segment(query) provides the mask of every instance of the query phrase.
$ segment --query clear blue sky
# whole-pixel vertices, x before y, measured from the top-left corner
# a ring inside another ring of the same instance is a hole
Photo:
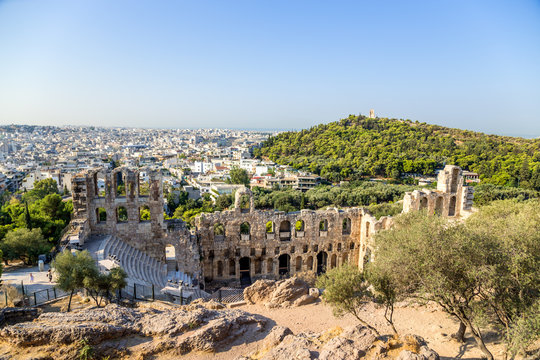
[[[375,109],[377,116],[401,118],[498,134],[540,136],[540,1],[524,0],[357,1],[233,0],[154,1],[118,0],[0,0],[0,124],[86,124],[110,126],[167,127],[302,128]]]

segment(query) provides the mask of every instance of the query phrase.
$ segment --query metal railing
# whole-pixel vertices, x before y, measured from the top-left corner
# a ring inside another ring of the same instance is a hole
[[[210,298],[222,303],[232,303],[239,302],[244,300],[243,289],[223,287],[217,290],[212,294],[211,294]]]
[[[13,290],[11,291],[5,287],[0,288],[0,303],[7,307],[13,302],[14,306],[16,301],[20,301],[22,306],[36,306],[41,305],[49,301],[61,298],[69,295],[68,293],[58,288],[53,287],[32,292],[29,291],[22,281],[20,285],[9,285]]]

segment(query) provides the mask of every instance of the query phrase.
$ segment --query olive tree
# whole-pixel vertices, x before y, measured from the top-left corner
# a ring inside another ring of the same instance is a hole
[[[369,328],[378,336],[380,335],[376,328],[366,322],[361,316],[361,311],[364,306],[373,300],[372,294],[362,272],[358,268],[348,264],[345,264],[339,267],[331,269],[317,279],[316,286],[323,289],[322,297],[324,301],[331,305],[335,316],[340,317],[346,314],[351,314],[363,325]]]
[[[485,262],[482,267],[477,267],[478,276],[482,277],[482,285],[479,289],[479,296],[486,307],[494,314],[493,319],[500,328],[507,344],[507,356],[514,358],[519,352],[523,352],[530,344],[540,337],[540,314],[539,310],[540,298],[540,201],[536,200],[521,202],[507,200],[492,203],[469,217],[466,222],[468,232],[475,240],[478,247],[486,250],[484,254]]]
[[[493,356],[486,346],[476,321],[482,313],[477,310],[481,300],[479,296],[482,285],[482,279],[478,271],[484,264],[484,255],[487,250],[472,237],[468,236],[463,224],[451,224],[441,217],[428,215],[424,212],[414,212],[398,216],[392,229],[377,233],[375,237],[376,252],[376,260],[372,265],[374,273],[384,274],[396,293],[405,296],[409,296],[439,304],[443,310],[457,319],[469,328],[479,347],[487,359],[493,360]]]
[[[451,222],[436,216],[428,216],[424,211],[397,216],[394,228],[379,233],[375,236],[376,250],[376,260],[371,266],[371,270],[390,277],[389,281],[397,295],[414,297],[438,303],[442,309],[460,321],[461,332],[468,328],[482,351],[488,359],[494,359],[483,340],[478,324],[483,320],[498,328],[507,346],[506,357],[513,358],[519,353],[524,353],[528,346],[540,338],[540,313],[539,309],[540,287],[540,200],[521,202],[507,200],[493,203],[482,208],[463,222]]]
[[[86,277],[83,281],[84,287],[95,302],[97,307],[100,307],[104,299],[109,297],[112,292],[124,288],[127,284],[126,279],[127,275],[123,269],[119,267],[116,267],[111,269],[108,273],[98,273],[93,276]]]
[[[70,312],[72,297],[76,290],[84,288],[85,284],[84,282],[86,278],[92,278],[97,276],[99,272],[94,260],[88,251],[83,251],[73,254],[69,251],[66,250],[56,256],[51,265],[51,267],[55,270],[57,286],[63,290],[70,293],[70,296],[67,311]]]
[[[127,275],[123,269],[119,267],[113,268],[107,273],[101,273],[95,261],[91,256],[87,250],[73,254],[67,250],[56,256],[52,264],[53,269],[56,271],[58,287],[63,290],[70,293],[70,297],[68,307],[68,312],[70,309],[72,296],[74,292],[80,289],[85,289],[95,302],[96,306],[100,307],[104,298],[109,296],[110,293],[125,287]]]

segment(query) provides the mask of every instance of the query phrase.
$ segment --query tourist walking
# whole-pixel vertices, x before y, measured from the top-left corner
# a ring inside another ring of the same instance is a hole
[[[30,281],[30,283],[33,283],[34,279],[33,275],[31,272],[29,275]]]

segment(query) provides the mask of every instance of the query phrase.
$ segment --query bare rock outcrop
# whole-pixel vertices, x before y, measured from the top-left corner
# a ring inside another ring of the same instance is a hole
[[[207,309],[217,310],[226,308],[225,307],[225,305],[213,299],[207,300],[200,298],[194,300],[188,305],[190,309],[191,308],[195,308],[201,306]]]
[[[131,309],[124,308],[111,304],[106,309],[94,309],[83,312],[63,313],[45,313],[41,315],[33,322],[25,322],[5,327],[0,330],[0,338],[13,344],[23,346],[34,346],[46,344],[69,344],[79,340],[86,339],[93,343],[98,343],[108,339],[116,338],[134,333],[135,329],[128,325],[139,322],[140,316]]]
[[[323,360],[354,360],[365,359],[382,360],[389,359],[412,360],[439,360],[437,353],[430,349],[421,337],[408,335],[398,339],[380,339],[371,330],[360,325],[344,329],[338,328],[330,329],[322,333],[315,333],[307,332],[294,335],[288,328],[280,327],[275,327],[265,339],[262,349],[253,354],[236,359],[239,360],[250,360],[254,359],[269,360],[289,360],[293,359],[310,360],[316,359]]]
[[[275,288],[276,281],[272,280],[266,280],[262,279],[256,281],[250,286],[244,289],[243,293],[244,299],[247,303],[254,304],[260,304],[265,303],[270,301],[273,292]]]
[[[206,308],[204,304],[180,307],[156,307],[124,308],[110,303],[106,308],[92,309],[69,313],[44,313],[32,322],[21,323],[0,329],[0,340],[16,347],[23,348],[40,346],[55,359],[74,359],[74,353],[63,349],[62,353],[56,352],[63,345],[70,346],[84,339],[94,346],[102,353],[110,353],[134,337],[145,339],[135,349],[137,354],[143,357],[165,352],[178,355],[194,351],[212,352],[224,348],[246,333],[252,334],[261,332],[267,322],[266,318],[239,310],[222,309],[216,310]]]
[[[308,284],[299,278],[293,277],[288,279],[279,281],[267,280],[259,280],[244,290],[244,297],[245,301],[251,304],[263,304],[269,308],[295,306],[299,306],[312,303],[316,300],[318,296],[310,294],[310,288]]]
[[[334,359],[358,359],[366,355],[367,351],[370,350],[377,339],[374,333],[366,327],[360,326],[346,328],[340,335],[333,338],[326,343],[320,353],[319,359],[329,360]]]

